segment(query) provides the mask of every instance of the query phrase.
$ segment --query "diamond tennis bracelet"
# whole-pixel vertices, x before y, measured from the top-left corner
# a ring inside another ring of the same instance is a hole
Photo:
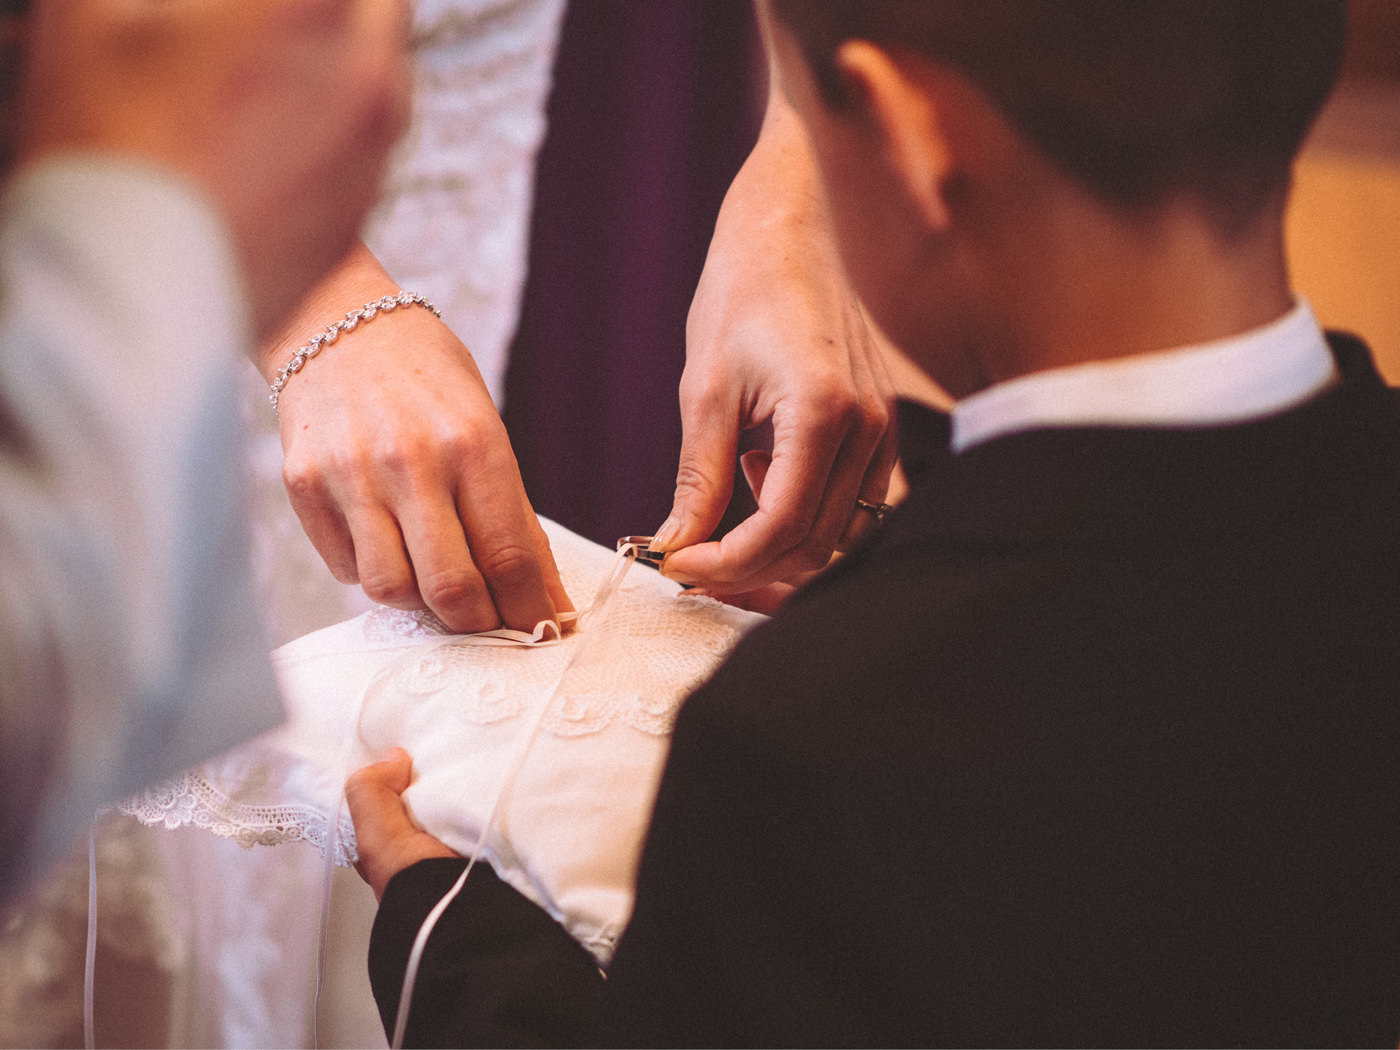
[[[300,371],[307,361],[318,354],[322,348],[334,342],[342,333],[354,330],[360,323],[369,321],[382,312],[390,312],[401,306],[419,305],[430,311],[436,317],[441,317],[440,312],[431,301],[418,293],[401,292],[396,295],[385,296],[364,305],[361,309],[348,312],[343,319],[333,322],[298,349],[289,361],[281,367],[275,379],[271,384],[269,400],[276,413],[280,395],[293,374]]]

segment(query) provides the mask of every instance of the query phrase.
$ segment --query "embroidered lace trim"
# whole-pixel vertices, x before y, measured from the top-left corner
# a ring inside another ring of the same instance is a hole
[[[708,597],[677,596],[660,608],[638,599],[637,589],[625,586],[608,618],[606,638],[597,639],[589,660],[571,668],[567,691],[545,715],[540,730],[561,737],[589,736],[618,722],[650,735],[668,736],[685,697],[711,672],[739,637],[739,631],[715,618],[721,604]],[[383,702],[400,703],[409,697],[442,701],[457,721],[481,727],[517,718],[560,680],[581,632],[548,649],[535,650],[526,661],[515,647],[482,647],[466,636],[401,658],[379,679],[366,701],[366,711]],[[384,618],[375,630],[392,621],[393,629],[427,637],[436,632],[426,625],[411,625],[401,618]]]
[[[197,769],[170,779],[118,804],[119,811],[135,817],[144,825],[169,829],[196,827],[233,840],[247,850],[259,845],[278,845],[291,842],[307,842],[325,853],[330,822],[324,810],[308,805],[248,805],[232,800],[210,784]],[[346,867],[357,859],[353,825],[346,814],[341,814],[334,863]]]
[[[410,611],[381,606],[377,606],[366,615],[364,622],[364,632],[367,642],[385,642],[403,639],[422,639],[451,635],[451,629],[429,610],[416,610]]]

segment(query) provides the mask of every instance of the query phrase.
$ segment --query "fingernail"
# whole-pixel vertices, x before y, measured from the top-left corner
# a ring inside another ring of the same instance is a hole
[[[675,539],[680,530],[680,522],[669,516],[653,536],[649,545],[652,550],[667,551],[671,542]]]

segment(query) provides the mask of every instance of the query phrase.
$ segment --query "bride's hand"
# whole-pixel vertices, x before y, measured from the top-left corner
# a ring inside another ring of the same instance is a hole
[[[407,752],[397,747],[391,749],[382,760],[353,773],[346,783],[346,799],[355,828],[359,859],[354,863],[357,871],[379,899],[393,876],[423,859],[460,856],[413,823],[401,796],[411,782],[412,762]]]
[[[748,592],[825,566],[833,551],[850,543],[869,515],[857,514],[857,498],[873,504],[883,503],[894,458],[891,387],[882,358],[837,256],[806,132],[775,85],[758,143],[726,195],[687,324],[687,361],[681,384],[683,439],[673,510],[652,545],[671,552],[662,571],[680,582],[702,585],[717,593]],[[772,427],[773,443],[756,512],[718,542],[704,542],[718,524],[730,497],[740,432],[764,424]]]
[[[505,429],[467,348],[429,310],[403,306],[343,334],[290,379],[278,398],[286,484],[291,502],[313,544],[339,581],[360,584],[375,602],[407,609],[429,608],[454,630],[467,633],[504,625],[526,631],[571,609],[542,530],[526,496]],[[362,246],[299,309],[284,333],[260,351],[260,368],[269,379],[305,340],[344,313],[399,289]]]

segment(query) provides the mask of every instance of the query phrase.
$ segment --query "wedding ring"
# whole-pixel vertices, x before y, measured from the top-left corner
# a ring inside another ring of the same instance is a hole
[[[665,552],[655,551],[649,547],[653,536],[625,536],[618,539],[615,549],[620,550],[626,547],[631,547],[631,556],[643,563],[659,568],[665,557]]]
[[[886,514],[892,509],[891,505],[882,502],[874,503],[857,498],[856,503],[857,509],[867,511],[874,515],[877,522],[882,521]]]

